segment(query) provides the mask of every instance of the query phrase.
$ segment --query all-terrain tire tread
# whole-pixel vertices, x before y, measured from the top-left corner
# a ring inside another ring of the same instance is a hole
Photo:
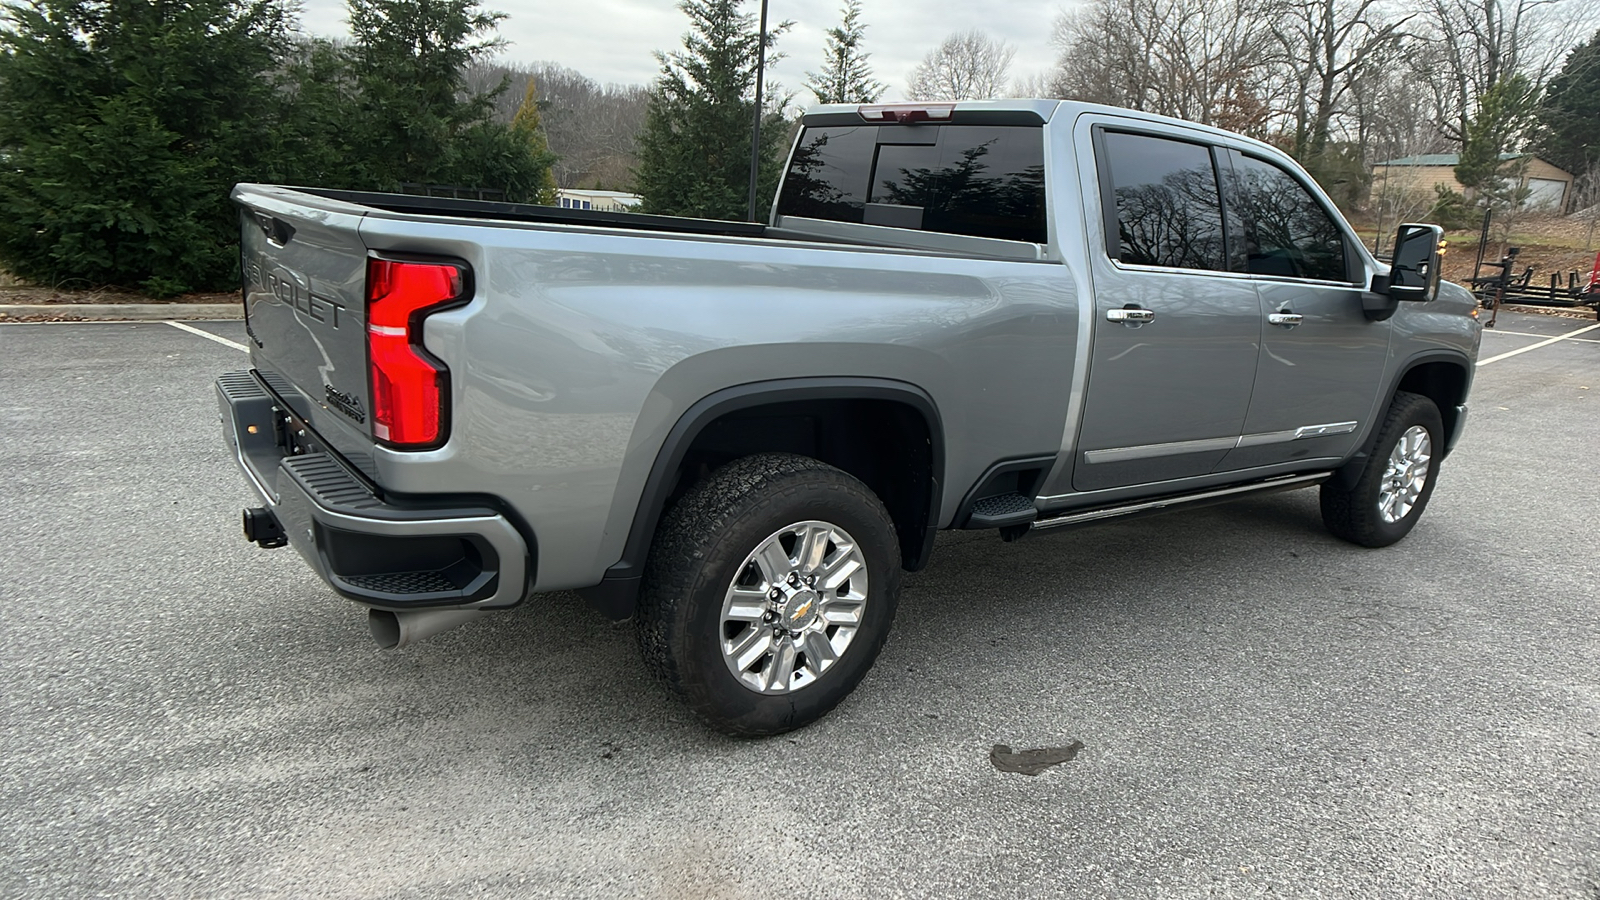
[[[1437,407],[1429,397],[1409,392],[1397,391],[1378,430],[1372,453],[1354,486],[1349,490],[1342,489],[1333,481],[1325,482],[1320,489],[1320,507],[1324,524],[1331,533],[1344,540],[1370,548],[1387,546],[1401,539],[1421,515],[1431,494],[1441,458],[1441,421]],[[1432,425],[1434,441],[1429,484],[1397,535],[1395,528],[1382,522],[1373,499],[1376,495],[1375,483],[1382,478],[1391,445],[1407,422]]]
[[[852,476],[816,459],[789,453],[763,453],[740,458],[720,468],[692,488],[665,513],[657,529],[645,568],[643,585],[635,616],[636,637],[646,669],[709,725],[729,735],[751,737],[776,733],[774,729],[744,727],[719,715],[708,696],[683,670],[684,624],[689,618],[683,606],[690,601],[708,549],[707,536],[725,535],[736,520],[800,492],[839,491],[881,518],[881,527],[893,534],[893,523],[876,494]],[[893,603],[900,567],[898,544],[891,541],[891,583],[873,588],[876,601]],[[869,655],[874,658],[887,638],[888,628],[876,633]]]

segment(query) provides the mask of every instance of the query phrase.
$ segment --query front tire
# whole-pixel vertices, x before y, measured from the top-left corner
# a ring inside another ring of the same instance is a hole
[[[1323,483],[1320,496],[1322,517],[1326,526],[1334,535],[1358,545],[1376,548],[1390,545],[1405,537],[1423,513],[1436,483],[1443,444],[1442,418],[1436,405],[1427,397],[1407,392],[1397,392],[1376,438],[1372,452],[1353,487],[1346,490],[1334,480]]]
[[[725,734],[751,737],[779,734],[809,724],[833,709],[863,678],[886,640],[894,614],[900,579],[900,552],[893,523],[879,498],[863,483],[839,469],[800,455],[769,453],[743,458],[720,468],[690,490],[664,517],[652,546],[636,618],[636,632],[646,665],[706,723]]]

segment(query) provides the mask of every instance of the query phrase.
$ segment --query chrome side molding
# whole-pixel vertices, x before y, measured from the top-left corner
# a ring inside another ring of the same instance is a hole
[[[1354,421],[1302,426],[1292,430],[1241,435],[1237,437],[1204,439],[1088,451],[1083,454],[1085,463],[1092,464],[1129,461],[1164,456],[1252,447],[1312,438],[1345,434],[1355,431],[1359,424]]]
[[[1316,437],[1345,434],[1353,432],[1357,427],[1358,423],[1354,421],[1343,422],[1320,425],[1303,426],[1295,430],[1294,440]]]

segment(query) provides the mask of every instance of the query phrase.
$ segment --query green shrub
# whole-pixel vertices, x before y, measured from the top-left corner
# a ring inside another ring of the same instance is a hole
[[[39,0],[29,5],[6,5],[0,23],[0,267],[39,283],[136,287],[161,295],[237,284],[237,221],[227,198],[233,183],[262,170],[278,102],[270,78],[287,33],[286,6],[277,0],[249,3],[215,0],[152,3],[139,0]]]
[[[1459,193],[1442,185],[1435,185],[1434,189],[1436,197],[1434,204],[1426,216],[1425,221],[1438,224],[1447,230],[1459,230],[1471,228],[1477,225],[1481,219],[1482,210],[1468,201]]]
[[[406,181],[498,189],[512,200],[537,200],[548,188],[552,157],[528,131],[492,121],[493,92],[474,94],[464,90],[464,66],[498,46],[492,30],[501,17],[478,9],[477,0],[350,0],[354,39],[346,46],[292,37],[292,0],[35,0],[0,5],[0,267],[28,281],[63,286],[136,288],[157,296],[237,287],[239,223],[228,196],[237,182],[257,181],[352,189],[395,190]]]

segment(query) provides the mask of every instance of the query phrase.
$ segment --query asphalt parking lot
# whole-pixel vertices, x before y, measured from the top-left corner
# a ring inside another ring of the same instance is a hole
[[[907,580],[893,638],[861,689],[820,724],[772,741],[733,741],[707,732],[645,676],[628,627],[610,624],[571,594],[551,595],[396,653],[376,650],[357,608],[327,591],[290,550],[259,551],[238,536],[238,508],[256,503],[223,450],[210,385],[217,373],[245,367],[240,322],[191,323],[220,341],[163,323],[0,326],[0,656],[4,661],[0,762],[0,897],[1163,897],[1600,897],[1600,328],[1548,343],[1596,323],[1504,313],[1485,339],[1468,429],[1415,533],[1396,547],[1369,552],[1325,534],[1310,490],[1005,544],[984,533],[944,534],[930,570]],[[995,770],[989,748],[1057,746],[1082,741],[1077,757],[1034,778]]]

